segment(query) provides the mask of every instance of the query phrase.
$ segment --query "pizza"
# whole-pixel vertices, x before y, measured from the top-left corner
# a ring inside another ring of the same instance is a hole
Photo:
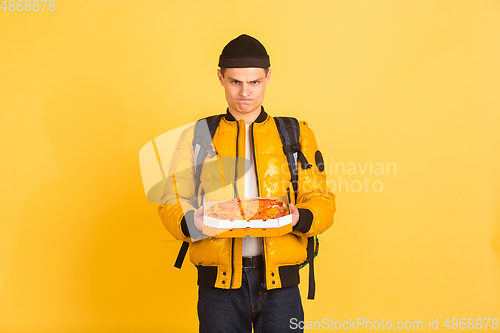
[[[287,204],[281,200],[277,199],[250,197],[249,198],[235,199],[217,203],[205,212],[205,216],[215,218],[221,220],[261,220],[274,219],[288,215],[289,211]]]

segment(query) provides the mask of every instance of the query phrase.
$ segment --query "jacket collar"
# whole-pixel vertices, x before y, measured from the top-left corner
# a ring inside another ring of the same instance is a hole
[[[259,115],[254,122],[256,123],[260,123],[264,122],[267,118],[268,115],[267,114],[264,110],[264,108],[265,107],[261,106],[261,111]],[[228,108],[227,108],[225,116],[224,116],[227,121],[236,121],[236,120],[231,113],[230,113]]]

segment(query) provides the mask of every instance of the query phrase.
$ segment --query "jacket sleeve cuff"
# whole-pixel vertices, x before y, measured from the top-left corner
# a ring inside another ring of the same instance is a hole
[[[303,233],[307,233],[310,229],[312,225],[313,220],[313,216],[312,212],[308,209],[306,209],[298,208],[299,212],[299,220],[298,222],[293,228],[294,231],[299,231]]]

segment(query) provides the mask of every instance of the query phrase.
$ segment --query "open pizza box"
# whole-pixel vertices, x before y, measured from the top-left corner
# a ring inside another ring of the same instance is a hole
[[[204,215],[203,233],[212,237],[225,238],[242,238],[246,236],[257,237],[271,237],[280,236],[292,232],[292,215],[290,214],[281,217],[262,220],[263,219],[254,219],[246,220],[244,216],[239,215],[239,219],[225,220],[215,218]],[[205,213],[220,201],[213,201],[211,202],[206,202],[203,204]],[[288,208],[288,201],[286,197],[273,197],[271,198],[261,198],[264,199],[277,199],[282,200]]]

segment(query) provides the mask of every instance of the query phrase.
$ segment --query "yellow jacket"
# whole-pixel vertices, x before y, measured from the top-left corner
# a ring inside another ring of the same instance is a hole
[[[299,266],[307,260],[307,237],[322,233],[332,225],[334,213],[336,209],[334,196],[328,189],[325,172],[318,169],[318,164],[323,163],[314,135],[306,122],[300,122],[300,142],[302,152],[313,167],[305,170],[298,163],[298,192],[296,201],[290,178],[290,172],[275,122],[262,108],[262,112],[250,128],[252,132],[257,185],[260,197],[272,197],[287,196],[287,191],[300,213],[300,218],[292,233],[277,237],[263,237],[265,272],[265,283],[268,289],[272,289],[293,286],[299,284]],[[198,284],[203,287],[213,287],[227,289],[236,289],[241,287],[242,275],[242,238],[207,238],[197,241],[191,241],[188,225],[193,225],[193,213],[201,204],[195,194],[195,175],[193,165],[194,153],[192,143],[195,126],[191,126],[182,133],[171,161],[170,174],[159,209],[159,214],[166,229],[177,239],[189,242],[190,261],[198,268]],[[246,128],[243,120],[238,121],[228,112],[222,118],[213,138],[213,142],[217,154],[212,158],[208,157],[202,169],[199,193],[204,193],[206,202],[231,199],[244,192],[244,177],[235,181],[235,173],[241,172],[241,163],[237,163],[235,157],[245,157],[245,148]],[[209,163],[212,159],[216,163]],[[217,167],[205,167],[211,165]]]

